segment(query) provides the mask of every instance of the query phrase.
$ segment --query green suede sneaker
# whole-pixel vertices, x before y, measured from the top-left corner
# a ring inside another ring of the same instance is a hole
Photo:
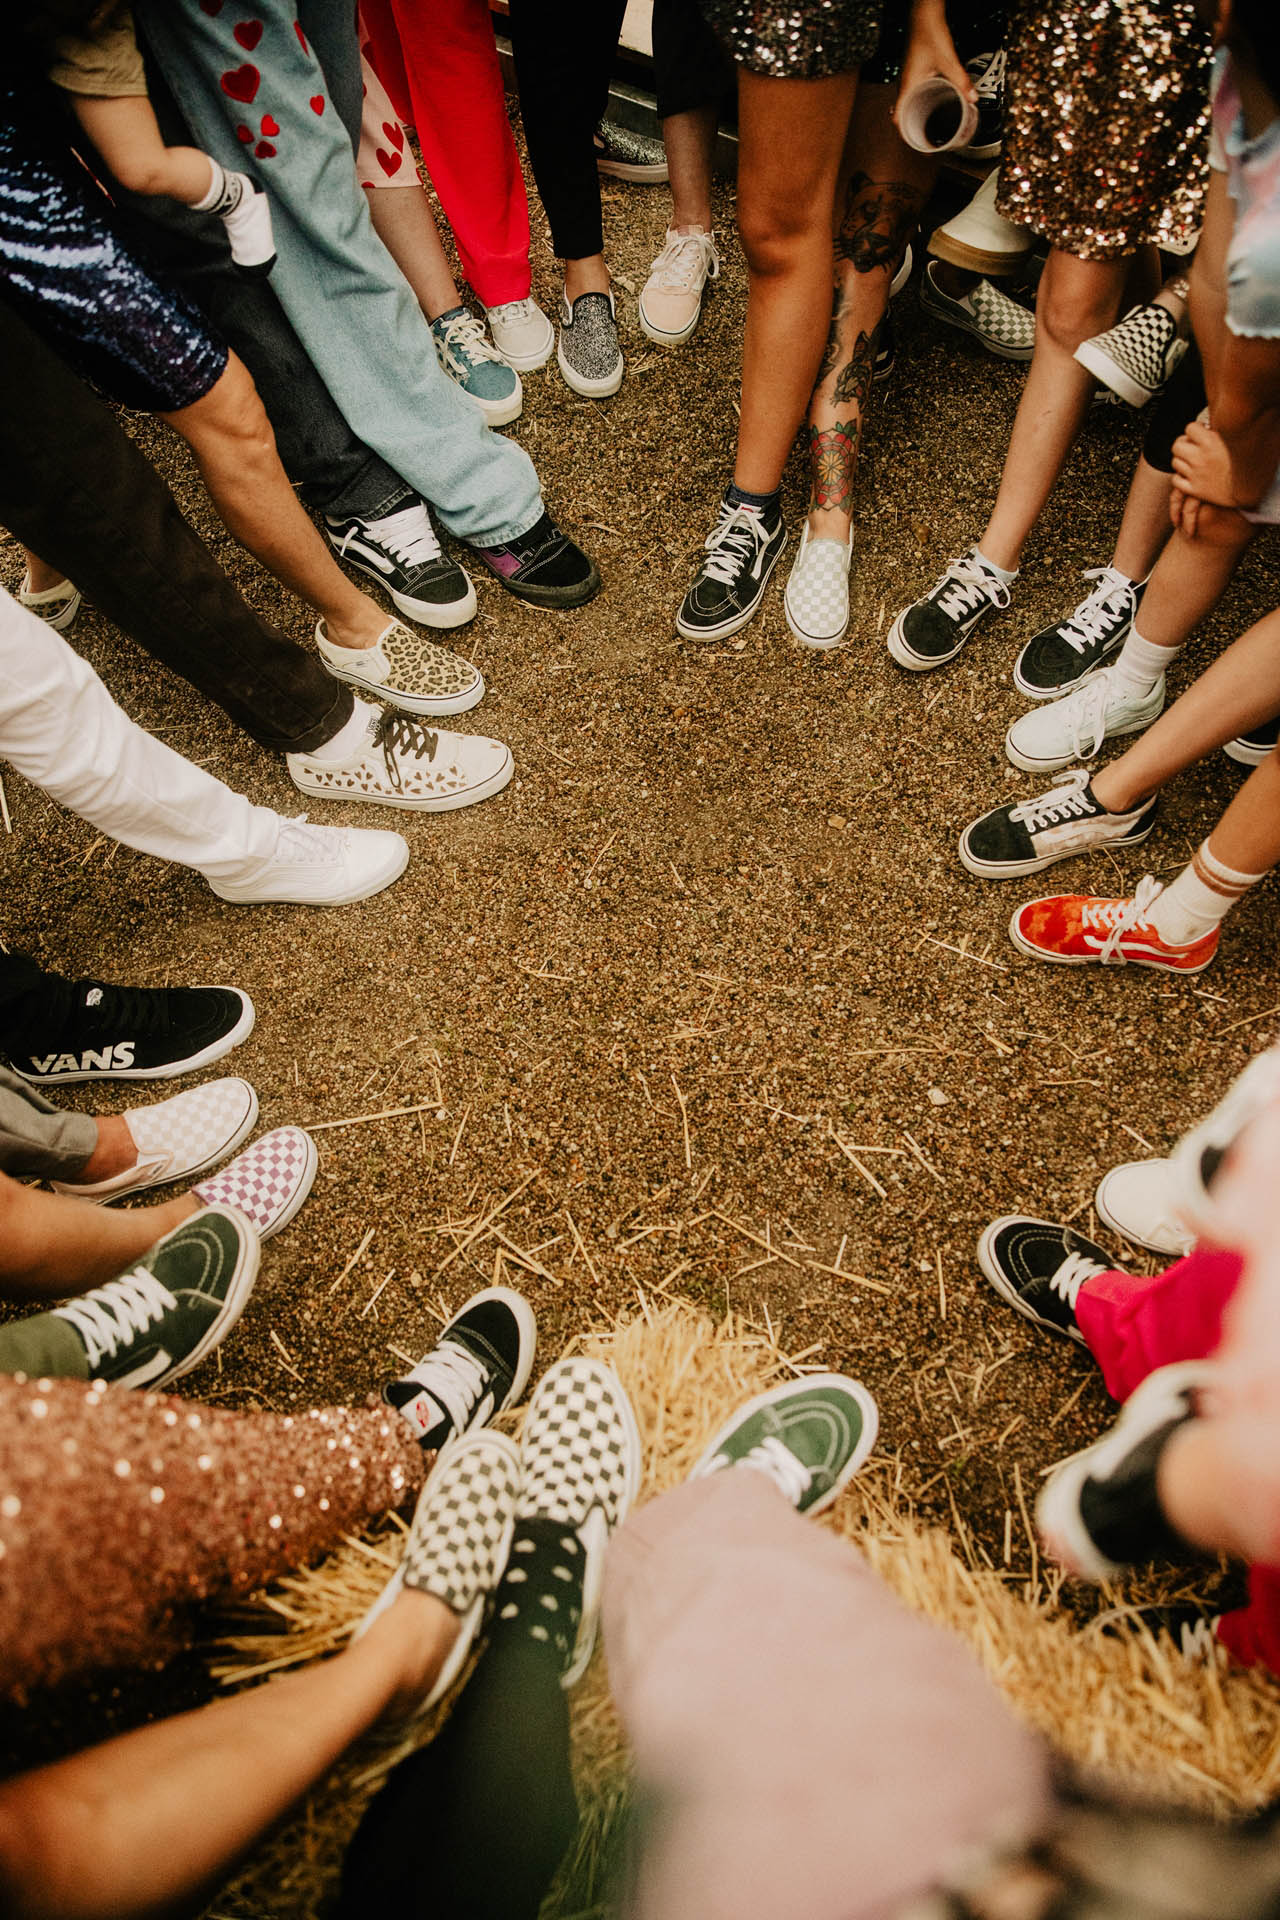
[[[242,1214],[232,1207],[213,1204],[167,1235],[129,1272],[53,1310],[51,1316],[70,1324],[85,1345],[89,1378],[120,1386],[157,1389],[194,1369],[232,1329],[251,1293],[259,1269],[259,1236]]]
[[[830,1505],[872,1452],[878,1432],[878,1409],[868,1390],[856,1380],[834,1374],[816,1374],[776,1387],[748,1401],[720,1429],[691,1471],[692,1479],[730,1468],[745,1467],[766,1473],[802,1515],[818,1514]]]

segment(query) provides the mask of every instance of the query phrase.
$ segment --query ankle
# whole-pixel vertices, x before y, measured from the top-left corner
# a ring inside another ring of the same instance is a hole
[[[852,515],[842,510],[810,505],[807,516],[807,527],[811,539],[829,539],[848,544],[852,534]]]
[[[459,1617],[433,1595],[407,1586],[357,1644],[385,1655],[395,1678],[384,1712],[391,1719],[401,1718],[421,1703],[432,1684],[459,1632]]]
[[[565,274],[565,295],[571,305],[578,298],[587,293],[609,293],[611,289],[610,275],[602,253],[577,260],[566,260],[564,264]]]
[[[689,212],[681,208],[673,208],[668,228],[669,232],[681,235],[687,235],[695,233],[711,234],[713,230],[712,214],[709,206]]]
[[[137,1146],[128,1128],[125,1115],[97,1117],[98,1143],[73,1184],[92,1184],[115,1176],[134,1166],[138,1157]]]
[[[329,613],[323,617],[324,631],[323,638],[333,645],[351,650],[366,650],[376,645],[389,624],[389,617],[377,603],[363,595],[357,595],[357,604],[339,616]]]

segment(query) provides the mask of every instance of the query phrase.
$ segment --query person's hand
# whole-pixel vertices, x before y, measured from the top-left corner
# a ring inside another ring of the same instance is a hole
[[[1206,423],[1197,420],[1191,422],[1175,442],[1172,451],[1175,483],[1184,494],[1205,502],[1228,508],[1237,508],[1232,476],[1231,458],[1223,438]]]
[[[1209,545],[1226,545],[1235,541],[1241,516],[1237,508],[1220,506],[1185,491],[1175,478],[1170,498],[1170,515],[1173,525],[1189,540],[1198,539]]]
[[[941,0],[916,0],[913,10],[910,36],[902,68],[899,89],[892,116],[896,125],[901,103],[914,88],[940,74],[953,85],[963,100],[976,107],[978,100],[976,85],[957,55]]]

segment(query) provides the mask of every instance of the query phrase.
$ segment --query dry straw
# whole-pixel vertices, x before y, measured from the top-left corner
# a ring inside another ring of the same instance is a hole
[[[889,1462],[872,1462],[825,1522],[852,1540],[908,1604],[961,1635],[1017,1709],[1075,1763],[1141,1792],[1217,1813],[1256,1808],[1280,1794],[1280,1689],[1261,1675],[1186,1662],[1138,1621],[1112,1634],[1078,1626],[1056,1606],[1057,1581],[1033,1578],[1012,1589],[1009,1577],[978,1565],[957,1512],[958,1539],[915,1520]],[[611,1332],[579,1343],[615,1365],[636,1406],[646,1450],[646,1498],[681,1480],[713,1430],[738,1402],[804,1369],[764,1334],[733,1315],[716,1325],[681,1302],[645,1310]],[[350,1756],[289,1826],[270,1840],[208,1910],[229,1920],[319,1920],[332,1893],[342,1851],[364,1804],[398,1753],[369,1744]],[[283,1581],[264,1598],[274,1630],[223,1643],[214,1672],[228,1686],[254,1680],[336,1650],[384,1582],[398,1555],[400,1523],[391,1521],[372,1537],[350,1541],[319,1567]],[[575,1772],[585,1816],[578,1845],[547,1905],[542,1920],[598,1920],[603,1904],[627,1789],[624,1745],[598,1657],[574,1698]]]

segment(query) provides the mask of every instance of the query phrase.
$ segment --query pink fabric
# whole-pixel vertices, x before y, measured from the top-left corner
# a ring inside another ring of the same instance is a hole
[[[361,147],[361,179],[363,184],[405,184],[414,177],[400,122],[414,126],[426,169],[454,234],[463,272],[486,308],[527,297],[531,291],[529,218],[526,190],[510,125],[487,0],[360,0],[360,49],[394,110],[385,120],[371,118],[368,91]],[[366,135],[372,140],[366,163]],[[403,154],[404,165],[391,164]]]
[[[851,1545],[796,1513],[764,1474],[738,1467],[680,1487],[641,1509],[611,1542],[606,1566],[604,1624],[610,1680],[635,1756],[640,1854],[632,1888],[621,1909],[626,1920],[886,1920],[954,1863],[957,1851],[1001,1832],[1040,1833],[1051,1808],[1048,1756],[1042,1744],[1019,1723],[960,1642],[902,1606]]]

